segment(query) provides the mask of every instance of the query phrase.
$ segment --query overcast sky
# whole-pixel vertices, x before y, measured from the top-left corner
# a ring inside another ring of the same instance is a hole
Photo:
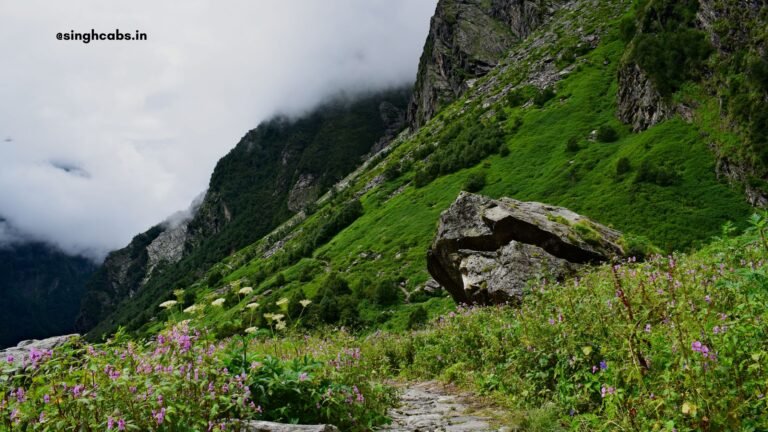
[[[82,0],[54,1],[28,0],[0,0],[0,215],[24,235],[56,244],[68,252],[98,255],[127,244],[131,237],[186,206],[204,190],[216,161],[238,142],[245,132],[276,112],[298,113],[339,91],[378,88],[413,82],[436,0],[139,0],[124,1]],[[96,41],[89,43],[56,40],[56,32],[88,31],[93,28],[99,31],[147,32],[148,41]],[[7,232],[7,224],[0,223],[0,243],[20,234]]]

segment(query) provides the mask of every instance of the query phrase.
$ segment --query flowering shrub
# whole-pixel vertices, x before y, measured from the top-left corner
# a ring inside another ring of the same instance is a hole
[[[27,369],[0,375],[0,430],[141,430],[205,430],[209,431],[240,430],[244,419],[267,419],[291,422],[329,422],[345,426],[345,430],[367,430],[371,425],[383,422],[387,406],[380,401],[392,402],[391,391],[381,386],[369,384],[365,373],[354,363],[319,362],[308,356],[292,360],[279,359],[248,351],[249,339],[215,341],[193,328],[185,321],[157,335],[155,340],[143,343],[128,341],[121,335],[104,345],[86,345],[78,342],[53,352],[32,351],[28,359],[23,359]],[[7,364],[19,359],[3,359]]]

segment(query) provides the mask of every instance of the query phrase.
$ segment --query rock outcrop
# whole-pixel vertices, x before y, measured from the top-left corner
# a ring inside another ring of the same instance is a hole
[[[428,254],[428,271],[452,296],[456,302],[466,304],[495,304],[519,301],[529,281],[539,278],[560,279],[575,271],[580,265],[604,262],[624,253],[619,243],[621,236],[619,232],[592,221],[567,209],[534,202],[523,202],[507,198],[496,200],[482,196],[463,192],[449,209],[442,213],[437,235]]]
[[[189,221],[184,221],[173,226],[170,226],[164,231],[153,241],[147,247],[147,257],[148,259],[145,280],[151,276],[154,269],[161,263],[177,263],[183,256],[184,248],[187,238],[187,228]]]
[[[526,37],[544,22],[548,11],[544,1],[514,0],[440,0],[431,22],[430,29],[420,63],[411,103],[408,110],[408,123],[414,129],[422,126],[442,107],[456,99],[467,89],[467,81],[483,76],[496,66],[514,43]]]
[[[47,356],[52,350],[69,342],[77,339],[81,336],[77,334],[71,334],[69,335],[59,336],[38,340],[27,340],[19,342],[15,347],[11,347],[0,351],[0,362],[7,364],[9,369],[14,370],[23,369],[32,362],[35,355],[40,356]]]
[[[287,204],[289,210],[296,213],[305,209],[307,205],[314,201],[318,198],[321,191],[318,180],[313,174],[301,174],[289,193]]]
[[[643,70],[636,63],[630,62],[620,66],[618,73],[618,85],[617,116],[623,122],[631,126],[633,131],[637,132],[645,130],[671,117],[675,111],[663,97]]]

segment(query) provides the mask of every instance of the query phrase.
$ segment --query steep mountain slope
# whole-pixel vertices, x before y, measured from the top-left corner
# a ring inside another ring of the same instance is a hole
[[[408,114],[409,125],[415,129],[422,126],[442,108],[459,97],[466,90],[470,80],[483,76],[496,66],[512,44],[526,37],[552,13],[545,0],[527,1],[512,1],[492,0],[494,1],[439,2],[433,18],[420,62],[418,76]]]
[[[465,189],[496,197],[508,196],[518,200],[544,202],[568,208],[627,233],[624,243],[631,250],[642,250],[650,241],[665,251],[691,248],[709,239],[728,221],[743,221],[751,210],[741,191],[752,186],[737,179],[718,178],[718,166],[723,166],[722,148],[739,148],[740,160],[755,160],[746,126],[726,110],[719,111],[717,79],[736,79],[730,72],[694,73],[691,68],[708,67],[711,56],[728,54],[702,48],[685,52],[685,44],[653,44],[661,58],[683,58],[684,73],[669,77],[672,88],[660,90],[657,77],[634,51],[645,34],[708,45],[714,37],[701,22],[702,10],[662,0],[636,2],[577,0],[566,2],[547,2],[518,18],[533,24],[529,35],[504,38],[505,53],[490,67],[472,76],[462,75],[462,61],[432,61],[432,43],[427,43],[414,94],[437,94],[444,85],[430,78],[438,64],[447,67],[439,75],[465,78],[458,92],[440,102],[415,96],[416,112],[427,113],[429,103],[439,112],[423,115],[424,126],[404,134],[337,185],[334,192],[318,199],[312,214],[295,217],[255,243],[229,255],[202,276],[177,284],[185,288],[184,293],[155,290],[154,304],[177,296],[185,306],[195,304],[202,308],[221,296],[224,308],[208,308],[203,319],[223,336],[252,325],[267,326],[278,298],[289,298],[288,316],[294,318],[304,313],[305,322],[404,328],[421,308],[438,310],[452,307],[427,276],[425,257],[440,213]],[[144,317],[130,312],[112,324],[127,324],[151,333],[166,312],[148,308]],[[487,10],[488,1],[441,0],[437,14],[452,10]],[[642,25],[650,18],[669,24],[664,35]],[[471,51],[465,58],[480,58],[484,46],[461,45]],[[458,40],[447,38],[441,52],[450,57]],[[432,23],[431,39],[445,23],[437,17]],[[244,305],[255,301],[262,305],[257,313],[246,311]],[[306,297],[313,302],[305,312],[299,302]],[[243,285],[254,289],[239,295],[237,288]],[[660,113],[649,106],[672,107]],[[631,119],[643,119],[640,128]]]
[[[341,97],[295,119],[281,116],[265,122],[246,134],[237,145],[217,164],[202,202],[193,206],[194,216],[188,221],[161,224],[135,237],[129,246],[111,254],[88,285],[78,322],[79,329],[87,330],[101,323],[95,332],[113,328],[112,322],[122,322],[126,319],[147,320],[151,315],[146,306],[153,306],[159,297],[177,288],[186,286],[200,276],[200,272],[227,255],[253,242],[290,217],[303,212],[321,194],[359,164],[364,156],[374,149],[383,147],[403,126],[409,91],[398,89],[353,98]],[[126,298],[131,298],[129,306],[117,306]],[[114,312],[119,318],[109,316]]]
[[[86,282],[97,266],[85,258],[69,256],[46,245],[37,242],[0,247],[0,347],[15,345],[19,340],[53,336],[73,332],[74,320],[78,310]]]

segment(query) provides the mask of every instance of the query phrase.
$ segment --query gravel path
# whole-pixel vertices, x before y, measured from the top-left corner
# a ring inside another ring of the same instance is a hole
[[[491,426],[489,418],[470,414],[471,410],[469,395],[455,393],[437,382],[425,382],[404,384],[401,399],[402,405],[391,410],[390,415],[393,420],[392,424],[380,429],[381,432],[450,432],[497,431],[502,432],[510,429],[505,428],[498,429]]]

